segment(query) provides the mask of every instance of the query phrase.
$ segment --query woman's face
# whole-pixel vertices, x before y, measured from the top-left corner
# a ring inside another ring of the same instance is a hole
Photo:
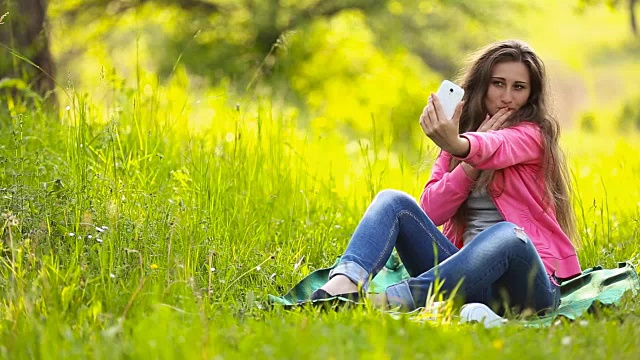
[[[530,77],[528,69],[522,62],[516,61],[502,62],[498,63],[493,66],[492,73],[485,99],[485,105],[491,117],[502,108],[508,108],[515,111],[527,103],[530,93]]]

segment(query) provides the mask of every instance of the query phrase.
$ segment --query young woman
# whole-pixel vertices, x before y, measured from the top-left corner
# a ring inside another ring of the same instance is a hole
[[[418,204],[411,196],[396,190],[384,190],[375,197],[358,225],[340,262],[331,272],[329,281],[312,295],[313,300],[339,295],[353,297],[366,292],[369,281],[384,265],[395,247],[411,278],[387,288],[384,293],[372,295],[373,301],[380,305],[411,310],[424,305],[429,291],[438,280],[441,284],[440,291],[450,295],[455,291],[466,302],[479,302],[490,306],[497,312],[532,310],[542,312],[556,308],[560,300],[559,281],[582,273],[571,239],[576,236],[570,193],[570,182],[566,165],[558,143],[559,124],[550,114],[547,104],[546,77],[543,63],[528,45],[520,41],[505,41],[492,44],[481,50],[464,73],[461,84],[466,91],[451,120],[445,118],[439,99],[432,93],[420,118],[420,125],[425,133],[441,150]]]

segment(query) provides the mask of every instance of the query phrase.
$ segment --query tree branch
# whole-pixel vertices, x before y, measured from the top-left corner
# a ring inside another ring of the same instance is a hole
[[[204,0],[141,0],[141,3],[153,2],[165,5],[171,5],[179,7],[184,10],[190,11],[197,10],[209,13],[213,13],[222,12],[225,8],[219,4],[212,3]]]
[[[74,19],[81,14],[93,11],[104,12],[109,8],[113,14],[118,15],[123,13],[129,10],[151,2],[166,6],[175,6],[187,11],[197,11],[207,13],[212,13],[221,12],[225,10],[223,6],[204,0],[131,0],[127,1],[119,0],[86,0],[66,12],[63,15]]]
[[[375,10],[384,7],[385,1],[355,0],[344,4],[327,1],[320,1],[315,6],[304,9],[299,15],[295,17],[293,21],[281,31],[285,31],[299,26],[304,23],[314,18],[323,17],[327,18],[336,15],[341,12],[347,10],[361,10],[367,12]]]

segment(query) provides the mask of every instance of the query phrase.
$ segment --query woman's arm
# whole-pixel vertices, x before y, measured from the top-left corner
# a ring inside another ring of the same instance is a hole
[[[436,95],[429,98],[429,105],[424,109],[420,119],[420,124],[425,134],[433,140],[442,150],[434,166],[431,177],[424,189],[420,199],[420,205],[425,212],[436,225],[440,225],[455,215],[459,208],[469,195],[474,181],[478,178],[481,171],[464,162],[449,172],[451,157],[450,150],[460,155],[467,155],[470,150],[470,141],[458,134],[458,126],[462,103],[457,106],[452,121],[441,121],[442,116],[437,116],[435,109],[442,110]],[[511,113],[505,109],[497,113],[492,117],[488,115],[478,130],[482,132],[501,128]],[[458,151],[459,146],[464,147]]]
[[[473,168],[470,164],[463,162],[459,164],[463,169],[469,178],[473,179],[474,181],[478,178],[480,174],[480,170]]]
[[[428,216],[437,226],[441,225],[453,216],[457,211],[461,204],[465,201],[469,194],[475,178],[470,177],[464,168],[469,165],[458,166],[449,172],[448,170],[451,159],[451,155],[445,151],[441,152],[433,167],[431,178],[427,183],[420,198],[420,206]]]
[[[484,132],[471,132],[462,134],[461,137],[467,140],[469,145],[469,150],[466,156],[456,156],[456,158],[467,163],[477,170],[494,170],[501,169],[518,164],[540,164],[543,153],[542,136],[539,126],[533,123],[526,122],[515,126],[496,131]]]

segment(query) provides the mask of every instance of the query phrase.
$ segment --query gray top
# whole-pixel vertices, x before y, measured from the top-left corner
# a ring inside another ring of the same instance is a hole
[[[467,210],[467,217],[466,228],[463,237],[463,242],[465,246],[482,231],[492,225],[504,220],[502,216],[496,207],[493,201],[486,191],[486,189],[474,189],[470,194],[466,200]]]

